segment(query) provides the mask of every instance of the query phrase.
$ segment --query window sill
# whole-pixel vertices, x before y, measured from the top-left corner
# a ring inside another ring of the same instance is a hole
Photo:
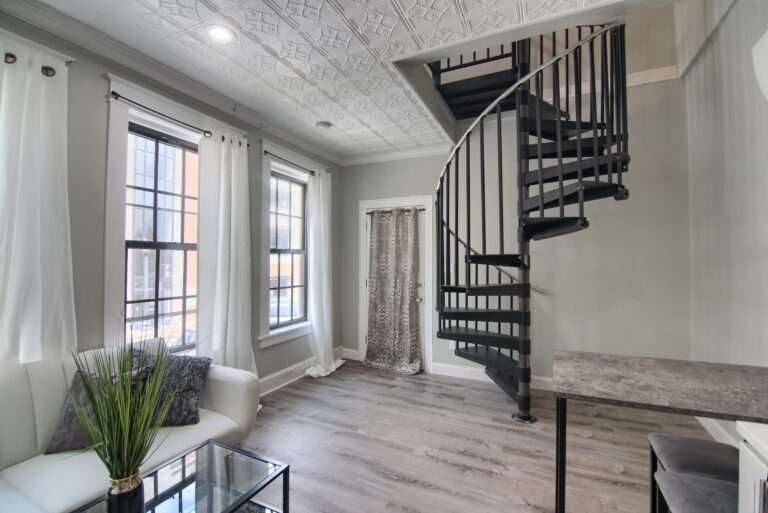
[[[310,333],[310,323],[307,321],[280,328],[273,330],[268,334],[258,337],[261,349],[269,347],[307,335]]]

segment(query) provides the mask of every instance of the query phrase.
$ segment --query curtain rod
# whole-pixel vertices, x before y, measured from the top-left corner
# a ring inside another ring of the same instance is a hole
[[[305,171],[311,175],[311,176],[315,176],[315,171],[304,167],[294,163],[284,158],[274,154],[266,150],[264,150],[264,155],[268,155],[274,157],[300,169]]]
[[[410,207],[400,207],[398,208],[393,208],[375,209],[371,209],[366,211],[366,214],[369,215],[373,214],[375,212],[391,212],[398,209],[405,210],[409,210],[412,208]],[[417,212],[422,212],[426,210],[425,208],[421,207],[413,209]]]
[[[202,133],[204,137],[208,138],[212,137],[212,132],[184,122],[161,112],[155,110],[128,98],[112,90],[109,95],[116,100],[121,100],[153,113],[157,115],[175,122],[189,128]]]

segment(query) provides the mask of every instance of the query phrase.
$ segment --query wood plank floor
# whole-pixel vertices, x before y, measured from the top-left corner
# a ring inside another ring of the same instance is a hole
[[[409,378],[366,368],[352,361],[332,375],[321,379],[304,378],[263,398],[263,409],[243,446],[291,464],[291,512],[296,513],[456,513],[551,512],[554,507],[554,399],[550,393],[534,391],[536,425],[519,425],[510,419],[514,403],[493,384],[421,374]],[[708,437],[694,418],[571,401],[569,405],[568,448],[568,513],[647,512],[648,456],[646,434],[653,430]],[[279,482],[262,497],[279,506]]]

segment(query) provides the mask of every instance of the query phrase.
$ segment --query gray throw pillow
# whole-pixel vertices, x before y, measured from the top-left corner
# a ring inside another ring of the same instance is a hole
[[[84,407],[87,414],[92,415],[92,411],[88,403],[83,385],[82,376],[78,370],[75,375],[71,384],[55,431],[45,451],[46,454],[52,454],[67,451],[86,449],[91,445],[77,418],[73,404],[75,402]]]
[[[211,358],[189,356],[167,355],[166,374],[161,390],[161,403],[165,401],[167,397],[172,397],[171,405],[162,426],[179,426],[199,423],[199,401],[206,375],[212,362]]]

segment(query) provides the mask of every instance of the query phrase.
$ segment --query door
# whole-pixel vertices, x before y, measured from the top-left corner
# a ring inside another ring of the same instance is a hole
[[[432,222],[431,197],[418,197],[414,198],[396,198],[389,200],[360,201],[360,250],[359,255],[360,297],[359,316],[360,350],[359,359],[364,360],[367,347],[368,317],[368,279],[370,256],[371,225],[369,211],[399,208],[417,208],[418,242],[418,291],[419,341],[421,356],[421,370],[429,371],[431,366],[431,331],[432,327],[431,306],[433,302],[431,286],[432,280],[432,247]]]

